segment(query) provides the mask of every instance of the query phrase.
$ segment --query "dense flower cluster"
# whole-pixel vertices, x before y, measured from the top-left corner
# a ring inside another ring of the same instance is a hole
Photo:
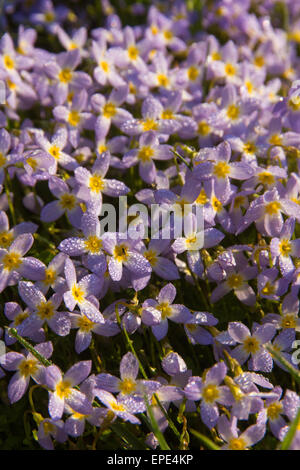
[[[151,424],[144,435],[145,446],[152,448],[162,444],[151,425],[154,419],[163,433],[170,430],[169,409],[197,419],[223,449],[245,450],[273,434],[278,442],[283,441],[300,405],[300,398],[288,377],[292,368],[295,376],[298,368],[291,355],[299,328],[300,246],[300,83],[299,77],[300,3],[287,1],[274,17],[274,1],[242,2],[219,0],[202,7],[202,27],[192,29],[198,12],[189,10],[185,1],[170,1],[148,7],[134,3],[131,11],[146,18],[138,27],[125,25],[109,3],[102,1],[104,23],[98,28],[72,27],[75,14],[65,6],[55,7],[50,0],[42,0],[29,7],[23,2],[11,2],[2,20],[7,30],[0,39],[0,80],[5,89],[5,101],[0,107],[0,288],[4,310],[0,332],[8,350],[0,358],[0,374],[8,384],[8,397],[11,405],[20,400],[35,382],[48,397],[48,411],[31,409],[37,427],[35,438],[43,448],[52,449],[69,439],[84,436],[88,425],[96,426],[99,436],[118,419],[137,425]],[[123,195],[148,207],[192,204],[202,209],[204,227],[200,227],[194,213],[184,214],[188,229],[182,237],[156,238],[133,237],[132,231],[102,231],[102,208],[107,201],[113,204]],[[103,366],[101,344],[118,344],[124,340],[126,345],[118,367],[110,370]],[[59,356],[60,346],[72,338],[71,362],[65,370]],[[200,353],[205,355],[198,368],[190,369],[189,355]],[[299,425],[289,448],[300,449]],[[177,340],[186,344],[186,353],[176,351]],[[17,34],[8,33],[10,22],[19,25]],[[50,42],[40,47],[38,32]],[[236,316],[225,316],[234,302]],[[290,25],[276,24],[288,14]],[[140,349],[152,350],[146,360]],[[197,244],[201,237],[205,237],[201,249]],[[134,349],[136,339],[144,346]]]

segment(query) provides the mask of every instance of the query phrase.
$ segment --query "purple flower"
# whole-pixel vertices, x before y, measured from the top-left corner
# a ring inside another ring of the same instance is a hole
[[[273,367],[273,362],[272,357],[269,352],[265,349],[263,345],[269,342],[275,334],[276,330],[274,326],[268,323],[261,326],[254,325],[252,335],[248,328],[243,324],[239,322],[229,322],[228,331],[232,339],[236,342],[240,344],[231,351],[231,354],[241,365],[245,363],[247,359],[251,356],[249,363],[249,369],[259,371],[270,372]]]
[[[87,415],[91,414],[93,409],[91,404],[87,397],[81,392],[74,388],[76,386],[86,379],[90,372],[91,368],[91,361],[82,361],[75,364],[63,375],[59,368],[56,366],[50,366],[45,369],[44,380],[45,385],[51,390],[49,393],[49,402],[48,407],[49,413],[52,419],[56,420],[61,418],[63,414],[65,406],[66,404],[76,412]]]
[[[131,136],[138,135],[148,131],[156,131],[160,134],[165,134],[169,135],[177,132],[181,126],[175,119],[162,119],[161,116],[163,111],[163,107],[161,103],[156,99],[150,95],[143,102],[141,111],[142,115],[142,119],[132,119],[124,122],[121,126],[121,130],[125,133]]]
[[[66,441],[68,437],[64,429],[65,423],[61,420],[54,419],[48,418],[41,420],[38,429],[37,436],[39,444],[46,450],[54,450],[53,442],[51,438],[55,439],[58,442],[62,443]]]
[[[170,283],[163,287],[158,295],[156,300],[152,299],[147,299],[142,306],[142,322],[147,325],[151,326],[154,335],[158,341],[162,339],[167,335],[168,329],[168,321],[169,319],[177,323],[187,323],[193,318],[188,308],[183,305],[173,303],[176,296],[176,288]]]
[[[228,387],[226,386],[220,385],[223,381],[227,372],[227,366],[222,362],[216,364],[207,371],[204,378],[196,377],[190,377],[187,385],[184,390],[185,394],[188,399],[196,401],[201,400],[200,410],[201,418],[205,425],[211,429],[216,425],[219,416],[218,403],[225,405],[230,405],[232,402],[232,396]]]
[[[8,249],[0,249],[0,293],[4,290],[7,285],[12,285],[16,284],[21,275],[29,279],[38,280],[44,277],[45,267],[43,263],[34,257],[24,257],[27,251],[29,251],[32,245],[34,240],[32,235],[28,233],[25,233],[18,236],[12,243]]]
[[[103,248],[111,255],[108,264],[108,270],[112,280],[119,281],[122,279],[123,271],[123,266],[134,276],[141,277],[150,276],[152,269],[148,260],[134,248],[137,243],[137,240],[132,240],[127,234],[117,233],[108,233],[108,232],[103,235]]]
[[[75,178],[79,186],[76,196],[88,202],[90,199],[95,202],[100,206],[99,211],[101,211],[102,193],[112,197],[117,197],[125,195],[129,192],[129,188],[122,182],[114,179],[106,179],[105,176],[109,168],[110,162],[110,152],[105,152],[99,156],[98,156],[90,172],[86,168],[80,167],[75,170]]]
[[[90,87],[92,83],[91,77],[87,73],[80,71],[75,71],[81,60],[79,49],[74,49],[67,52],[60,53],[51,61],[46,62],[44,69],[48,77],[54,81],[52,88],[52,94],[56,104],[61,106],[66,100],[70,89],[76,91]]]
[[[29,385],[30,379],[31,377],[38,384],[44,383],[44,377],[45,367],[30,353],[23,354],[15,352],[10,352],[1,356],[0,357],[0,363],[5,370],[12,371],[16,371],[14,375],[11,378],[8,387],[8,395],[9,399],[12,404],[20,400],[25,393]],[[51,356],[53,349],[51,341],[45,343],[41,343],[35,346],[35,349],[47,359]]]
[[[139,139],[139,148],[131,150],[124,155],[123,160],[124,166],[127,168],[139,163],[139,173],[141,177],[145,182],[150,184],[154,182],[156,178],[156,169],[153,160],[169,160],[174,157],[171,151],[171,146],[167,145],[161,145],[155,132],[151,131],[147,132],[143,133]]]
[[[217,148],[212,150],[209,156],[209,161],[204,161],[194,169],[194,176],[201,180],[206,180],[209,178],[213,178],[215,183],[214,187],[216,196],[217,198],[229,196],[231,191],[229,178],[241,180],[249,179],[253,174],[253,168],[248,163],[242,162],[230,162],[231,152],[231,148],[229,142],[223,141]]]
[[[150,397],[162,386],[158,381],[137,379],[139,368],[138,362],[134,355],[130,352],[129,352],[123,356],[120,365],[120,379],[110,374],[104,373],[98,374],[95,380],[96,388],[119,394],[118,397],[122,399],[122,403],[130,403],[129,407],[136,403],[140,410],[146,411],[146,406],[144,402],[144,395]]]
[[[58,312],[57,310],[61,303],[62,297],[60,294],[56,293],[47,301],[43,293],[30,282],[20,281],[18,288],[19,294],[22,299],[28,306],[32,313],[22,323],[20,330],[21,334],[25,336],[32,333],[32,331],[37,331],[44,325],[45,321],[53,331],[60,336],[65,336],[69,334],[71,326],[71,323],[67,312]]]
[[[62,167],[69,169],[75,169],[78,165],[76,160],[63,151],[67,144],[68,137],[68,133],[65,127],[60,127],[55,133],[52,138],[51,142],[45,137],[43,132],[40,131],[35,133],[35,138],[38,146],[51,157],[53,162],[51,167],[49,170],[49,174],[55,174],[57,170],[57,166],[58,162]]]
[[[81,226],[84,237],[74,237],[68,238],[62,241],[58,248],[66,254],[70,256],[77,256],[84,255],[86,258],[86,264],[89,269],[101,277],[106,270],[106,259],[102,250],[103,242],[101,238],[101,227],[100,222],[97,216],[88,212],[85,212],[81,219]]]
[[[99,277],[93,274],[89,274],[85,276],[78,282],[77,281],[75,266],[71,260],[67,259],[65,262],[65,266],[64,270],[68,289],[63,295],[64,302],[67,308],[72,312],[77,304],[82,312],[91,321],[100,323],[104,323],[104,318],[95,305],[94,296],[100,293],[101,285],[101,281]]]
[[[273,435],[278,439],[280,435],[281,430],[286,424],[286,422],[282,415],[284,413],[284,409],[282,400],[280,400],[282,394],[282,390],[279,386],[274,388],[273,392],[277,392],[277,397],[266,399],[265,408],[259,412],[257,422],[260,423],[266,424],[267,420],[269,422],[269,426]]]
[[[128,421],[134,424],[140,424],[140,420],[133,414],[143,411],[143,410],[127,408],[129,407],[121,400],[117,400],[110,392],[100,389],[96,389],[95,394],[98,399],[113,413],[113,416],[118,417],[125,421]],[[131,408],[135,408],[134,406]]]
[[[280,233],[279,238],[272,238],[270,245],[271,253],[278,261],[282,275],[285,276],[296,270],[294,265],[291,257],[300,257],[300,239],[291,239],[295,229],[295,218],[291,217],[285,221],[285,222]]]
[[[254,445],[264,437],[266,429],[264,424],[254,424],[247,428],[244,432],[240,433],[237,427],[237,419],[233,417],[229,422],[228,418],[223,414],[218,420],[217,428],[220,436],[226,443],[222,447],[222,449],[227,450],[245,450],[250,447]]]
[[[45,222],[52,222],[56,220],[61,217],[65,212],[69,220],[74,227],[79,228],[81,224],[81,219],[83,212],[79,204],[80,204],[74,192],[71,192],[69,187],[66,182],[55,176],[52,176],[49,180],[49,188],[51,192],[59,200],[50,202],[44,206],[41,212],[41,220]]]
[[[213,343],[213,337],[211,333],[200,325],[207,326],[215,326],[219,321],[211,314],[207,312],[194,312],[192,319],[185,323],[184,328],[188,338],[193,345],[198,344],[207,345]]]
[[[218,285],[213,291],[211,295],[211,301],[215,302],[232,290],[233,290],[239,300],[247,305],[254,305],[256,299],[255,294],[251,286],[248,285],[247,281],[255,277],[257,273],[257,267],[248,265],[245,257],[239,252],[231,265],[224,257],[224,261],[221,261],[221,265],[226,274],[226,280]]]

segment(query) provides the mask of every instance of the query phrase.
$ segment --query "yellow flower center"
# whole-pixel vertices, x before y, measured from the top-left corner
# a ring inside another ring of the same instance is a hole
[[[239,106],[235,105],[236,104],[232,104],[227,107],[227,115],[229,119],[233,120],[237,120],[239,118],[240,112]]]
[[[133,94],[136,94],[136,87],[130,80],[129,85],[129,92]]]
[[[7,85],[9,89],[13,90],[17,88],[16,84],[8,78],[6,80]]]
[[[106,151],[107,151],[107,146],[104,144],[100,144],[98,147],[98,153],[101,154]]]
[[[287,314],[282,317],[282,318],[280,326],[285,329],[288,328],[296,328],[297,324],[297,318],[292,314]]]
[[[245,441],[241,438],[234,438],[230,440],[229,445],[229,449],[232,450],[244,450],[246,449],[246,445]]]
[[[173,38],[173,32],[169,30],[165,30],[163,33],[165,39],[169,41],[170,40]]]
[[[282,256],[289,256],[289,253],[290,255],[292,249],[291,244],[289,240],[284,239],[280,241],[279,248],[280,252]]]
[[[265,64],[265,60],[263,56],[259,55],[254,58],[254,64],[258,67],[263,67]]]
[[[218,178],[225,178],[230,172],[230,166],[225,162],[224,162],[221,161],[215,164],[214,163],[214,167],[213,174]]]
[[[104,61],[101,61],[100,64],[101,67],[105,73],[109,73],[110,68],[108,62]]]
[[[244,340],[243,346],[246,352],[248,353],[255,354],[259,351],[260,345],[259,341],[254,337],[249,336],[249,337]]]
[[[223,207],[221,202],[214,196],[212,199],[212,203],[213,209],[217,212],[221,212]]]
[[[166,87],[169,85],[169,81],[168,77],[164,74],[158,74],[157,77],[158,84],[161,86]]]
[[[254,154],[256,152],[257,148],[254,143],[250,142],[246,142],[243,146],[243,151],[248,154]]]
[[[236,74],[236,70],[235,66],[231,65],[233,64],[228,63],[227,65],[226,63],[225,70],[225,74],[229,76],[232,76]]]
[[[133,380],[129,378],[125,378],[120,384],[119,386],[120,390],[123,394],[129,395],[130,394],[134,391],[136,390],[136,382]]]
[[[60,201],[59,202],[62,208],[66,210],[73,210],[76,204],[76,198],[75,196],[71,194],[65,193],[60,197]]]
[[[79,124],[80,120],[80,115],[78,111],[75,110],[71,110],[69,114],[68,121],[70,125],[75,127]]]
[[[142,122],[143,131],[157,130],[158,129],[158,125],[153,118],[149,118]]]
[[[151,28],[151,33],[154,35],[158,34],[158,30],[159,31],[156,25],[152,25]]]
[[[27,377],[34,374],[38,369],[37,362],[38,361],[34,359],[30,359],[26,360],[26,359],[22,361],[19,366],[19,371],[22,376]]]
[[[102,191],[104,187],[104,183],[102,177],[96,174],[92,176],[91,176],[89,180],[89,188],[93,191],[97,193],[101,192],[101,189]]]
[[[45,278],[43,281],[44,284],[49,286],[50,285],[54,284],[54,283],[57,278],[57,274],[55,270],[51,268],[46,268],[45,273]]]
[[[153,250],[147,250],[149,251],[145,251],[143,255],[149,262],[153,268],[157,263],[157,253]]]
[[[245,204],[246,200],[247,199],[243,196],[239,195],[240,196],[236,196],[234,202],[234,208],[237,209],[244,204]]]
[[[56,392],[59,398],[63,399],[68,397],[71,393],[71,383],[67,380],[61,380],[56,386]]]
[[[274,285],[273,285],[268,281],[267,281],[264,287],[263,287],[261,291],[263,295],[273,295],[275,291],[275,289],[276,289]]]
[[[205,136],[209,134],[211,132],[211,128],[206,121],[200,121],[198,124],[198,132],[201,136]]]
[[[198,327],[198,325],[196,324],[187,324],[185,325],[188,330],[192,333],[196,331]]]
[[[241,274],[232,274],[228,276],[227,282],[228,286],[232,289],[236,289],[240,287],[243,283],[243,278]]]
[[[263,184],[270,185],[274,184],[275,180],[275,178],[273,174],[269,172],[265,171],[260,173],[259,172],[258,178],[259,182]]]
[[[202,188],[196,200],[196,203],[205,205],[209,200],[205,191],[204,188]]]
[[[103,116],[108,119],[114,117],[117,111],[116,108],[115,104],[111,103],[112,102],[108,102],[104,105],[103,110]]]
[[[96,324],[90,320],[86,317],[80,316],[77,320],[77,325],[82,332],[86,332],[86,333],[90,332],[93,327]]]
[[[284,70],[282,74],[284,78],[288,79],[292,79],[294,74],[295,74],[295,69],[292,67],[288,67],[288,68]]]
[[[252,81],[251,83],[248,79],[245,83],[245,86],[249,94],[253,94],[252,93],[254,89],[254,85],[253,87]]]
[[[169,304],[168,302],[161,302],[157,307],[158,310],[162,312],[161,313],[162,319],[166,319],[168,317],[172,315],[172,309]]]
[[[118,262],[126,262],[128,258],[128,247],[124,244],[119,244],[121,245],[116,245],[114,249],[114,256]]]
[[[59,80],[63,83],[69,83],[72,79],[72,71],[68,68],[64,68],[66,69],[62,69],[59,73],[59,77],[58,75]]]
[[[112,410],[115,411],[126,411],[126,410],[125,406],[119,403],[120,404],[113,402],[111,402],[110,405]]]
[[[283,405],[282,404],[278,402],[273,402],[275,403],[271,403],[267,408],[267,415],[270,420],[276,420],[280,417],[279,416],[283,409]]]
[[[300,107],[300,96],[295,96],[297,97],[294,97],[288,101],[288,106],[294,111],[299,111]]]
[[[280,203],[278,201],[274,201],[267,204],[266,203],[265,209],[265,213],[269,215],[274,215],[278,214],[279,211],[281,207]]]
[[[19,326],[25,319],[29,317],[29,314],[24,312],[23,312],[19,314],[15,317],[14,321],[14,325],[16,326]]]
[[[167,109],[163,111],[161,115],[161,119],[173,119],[174,117],[174,115],[172,111],[168,109]]]
[[[278,134],[273,134],[269,139],[270,146],[271,145],[278,146],[282,145],[282,137]]]
[[[0,167],[4,166],[6,162],[6,157],[2,154],[4,153],[0,152]]]
[[[78,46],[75,42],[71,42],[68,47],[69,50],[73,50],[78,48]]]
[[[15,64],[14,65],[14,61],[9,55],[5,54],[3,58],[5,67],[8,69],[13,69]]]
[[[34,172],[37,169],[38,165],[37,160],[35,158],[31,157],[29,157],[26,161],[26,162],[33,170]]]
[[[197,248],[197,239],[196,235],[192,235],[194,236],[191,236],[187,238],[186,239],[186,246],[188,250],[198,249]]]
[[[94,235],[92,235],[88,237],[88,238],[85,242],[85,246],[87,250],[91,253],[99,253],[100,250],[102,246],[102,240],[96,236]]]
[[[50,147],[49,152],[55,159],[59,159],[60,153],[60,148],[55,145],[54,145]]]
[[[74,91],[70,91],[67,96],[67,99],[68,103],[71,103],[73,99],[74,95]]]
[[[0,248],[8,248],[13,240],[13,235],[11,232],[7,231],[2,231],[4,232],[0,232]]]
[[[79,303],[79,304],[83,302],[85,297],[85,293],[83,289],[81,288],[76,284],[74,284],[71,291],[73,296],[77,303]]]
[[[127,50],[129,58],[134,61],[138,58],[139,54],[139,51],[137,47],[133,45],[130,45]]]
[[[54,307],[51,301],[47,301],[45,302],[41,302],[37,307],[37,315],[42,319],[48,319],[52,318],[55,313]]]
[[[211,57],[213,61],[217,61],[221,60],[221,54],[217,51],[216,51],[212,53],[211,56]]]
[[[203,398],[205,402],[207,402],[211,404],[215,402],[215,400],[219,398],[220,394],[220,393],[217,386],[213,384],[209,384],[203,388],[202,395]]]
[[[54,21],[55,17],[55,14],[52,12],[46,12],[44,16],[44,18],[46,22],[50,22]]]
[[[137,156],[142,162],[146,162],[150,161],[154,154],[154,149],[149,146],[143,146],[139,151]]]
[[[5,270],[6,269],[9,271],[19,268],[22,263],[21,255],[18,253],[14,252],[10,252],[10,253],[5,254],[2,260],[2,262]]]
[[[51,433],[54,433],[55,429],[55,427],[52,423],[48,422],[44,422],[43,425],[44,434],[47,436],[48,435]]]
[[[197,67],[195,66],[190,66],[187,72],[188,78],[191,81],[195,81],[197,78],[199,74],[199,71]]]

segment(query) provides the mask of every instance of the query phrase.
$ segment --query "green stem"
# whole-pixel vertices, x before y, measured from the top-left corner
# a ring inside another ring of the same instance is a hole
[[[153,413],[152,408],[149,404],[148,400],[146,395],[145,394],[144,398],[146,406],[150,421],[152,429],[154,433],[154,434],[158,440],[161,450],[170,450],[170,448],[167,443],[163,435],[163,434],[159,428],[158,424],[155,418]]]
[[[204,435],[193,429],[190,429],[190,433],[192,434],[208,448],[208,449],[213,450],[220,450],[220,447],[215,444],[212,440],[208,438]]]
[[[133,345],[133,341],[130,339],[127,331],[124,325],[123,324],[122,330],[127,344],[133,355],[134,355],[138,362],[140,371],[142,375],[145,380],[148,380],[148,377],[142,364],[135,350]],[[164,415],[167,420],[170,427],[178,439],[180,440],[180,434],[161,403],[157,395],[158,394],[154,394],[155,399],[160,409]],[[120,319],[117,306],[116,304],[116,310],[117,320],[120,327]]]
[[[17,223],[14,207],[12,202],[10,190],[11,182],[8,172],[6,170],[5,175],[5,180],[6,182],[5,187],[5,191],[9,208],[11,214],[13,225],[16,225]]]
[[[270,353],[273,356],[286,368],[299,384],[300,384],[300,372],[289,363],[281,354],[276,351],[272,345],[266,345],[266,348]]]
[[[37,359],[46,367],[52,366],[52,362],[47,359],[41,354],[26,340],[20,336],[15,328],[10,328],[6,327],[9,335],[10,335],[16,338],[21,345],[23,346]]]
[[[280,450],[289,450],[290,446],[291,445],[296,432],[297,431],[300,420],[300,408],[299,406],[297,413],[297,414],[290,426],[288,431],[281,445]]]
[[[171,149],[172,153],[177,157],[191,170],[192,170],[192,163],[188,163],[187,160],[176,151],[173,149]]]

